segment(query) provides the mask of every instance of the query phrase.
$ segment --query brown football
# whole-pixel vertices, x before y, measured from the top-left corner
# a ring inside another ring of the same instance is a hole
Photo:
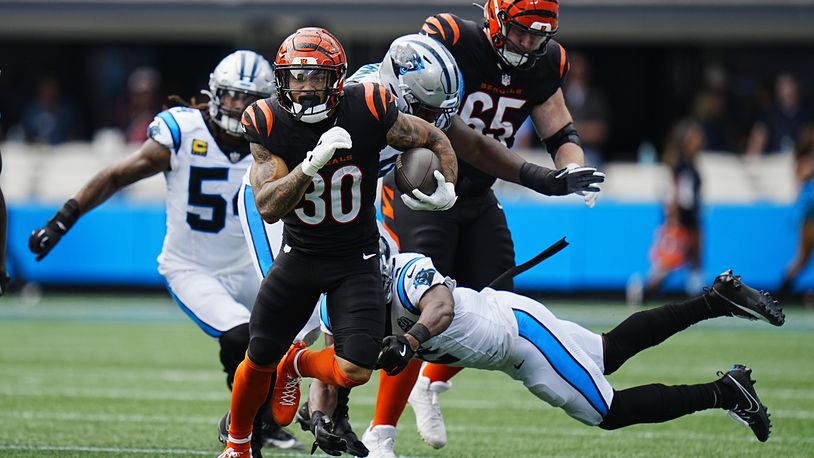
[[[401,193],[406,193],[412,196],[413,189],[418,189],[426,195],[431,195],[437,189],[437,181],[433,174],[435,170],[440,170],[440,161],[432,150],[424,148],[415,148],[404,151],[397,157],[395,169],[395,181],[398,188]]]

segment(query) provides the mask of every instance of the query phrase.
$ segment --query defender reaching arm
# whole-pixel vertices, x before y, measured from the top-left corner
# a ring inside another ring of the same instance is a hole
[[[170,150],[158,142],[152,139],[147,139],[137,151],[125,159],[102,170],[80,189],[74,197],[68,200],[58,212],[51,218],[46,226],[33,231],[29,239],[29,248],[37,257],[37,261],[43,259],[76,222],[82,214],[86,213],[104,202],[114,194],[126,186],[156,174],[170,169]]]

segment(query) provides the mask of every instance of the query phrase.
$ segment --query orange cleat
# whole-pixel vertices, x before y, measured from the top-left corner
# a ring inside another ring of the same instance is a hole
[[[293,421],[299,404],[300,396],[300,387],[301,377],[296,368],[296,361],[298,354],[306,348],[305,344],[300,341],[292,345],[284,357],[277,366],[277,372],[271,400],[271,408],[274,419],[277,424],[281,426],[287,426]]]

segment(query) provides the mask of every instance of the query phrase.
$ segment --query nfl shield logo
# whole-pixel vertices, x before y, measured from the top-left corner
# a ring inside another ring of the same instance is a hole
[[[232,152],[230,153],[229,154],[229,158],[232,163],[236,163],[240,161],[241,159],[241,154],[238,152]]]
[[[511,83],[511,79],[510,75],[507,74],[503,74],[501,77],[501,82],[503,86],[509,86]]]

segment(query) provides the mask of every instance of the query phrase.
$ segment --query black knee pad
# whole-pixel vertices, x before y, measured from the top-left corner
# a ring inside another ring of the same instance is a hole
[[[276,365],[284,356],[290,345],[282,345],[272,340],[258,337],[252,337],[249,342],[248,349],[248,358],[256,365],[266,367]]]
[[[249,341],[249,334],[248,323],[237,326],[225,332],[219,337],[220,349],[220,360],[227,375],[227,385],[231,390],[237,366],[243,361]]]
[[[361,367],[372,370],[374,367],[381,349],[381,339],[375,339],[371,336],[366,334],[352,334],[336,342],[335,347],[335,351],[336,355]]]

